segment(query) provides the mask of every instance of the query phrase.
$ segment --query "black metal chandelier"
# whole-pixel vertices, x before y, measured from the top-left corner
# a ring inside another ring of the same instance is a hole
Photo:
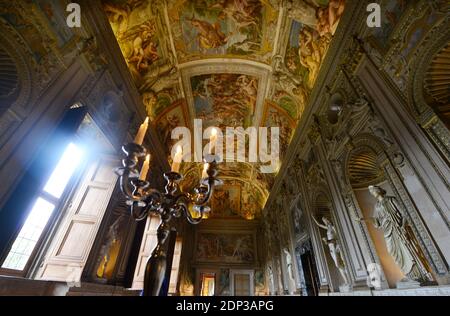
[[[198,187],[194,189],[194,194],[182,192],[179,183],[183,178],[179,171],[181,160],[181,148],[178,148],[172,164],[172,171],[163,174],[166,181],[164,192],[151,188],[146,178],[150,162],[150,156],[142,145],[143,139],[148,126],[148,118],[141,126],[134,142],[126,144],[121,148],[126,156],[122,161],[122,167],[115,169],[120,178],[120,189],[125,196],[130,207],[133,218],[138,221],[145,219],[151,214],[157,214],[161,220],[157,230],[157,244],[147,262],[145,271],[143,296],[159,296],[167,268],[167,241],[171,228],[170,223],[173,218],[185,217],[190,224],[199,224],[210,209],[207,205],[213,193],[214,187],[223,183],[217,177],[217,167],[218,156],[210,154],[205,156],[202,178]],[[137,169],[140,159],[146,155],[140,174]],[[189,205],[193,205],[193,210],[200,216],[194,217],[189,209]]]

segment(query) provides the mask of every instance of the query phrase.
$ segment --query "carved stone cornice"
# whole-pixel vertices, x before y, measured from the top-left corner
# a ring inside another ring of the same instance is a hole
[[[340,63],[340,68],[348,74],[354,73],[360,61],[363,54],[366,53],[363,42],[356,34],[354,34],[350,43],[350,45],[342,56]]]

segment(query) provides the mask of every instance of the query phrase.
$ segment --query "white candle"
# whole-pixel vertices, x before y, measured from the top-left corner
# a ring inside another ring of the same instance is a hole
[[[148,173],[150,161],[150,154],[148,154],[144,162],[141,170],[139,179],[145,181]]]
[[[150,118],[146,117],[145,121],[141,124],[137,134],[134,141],[137,144],[142,145],[147,129],[148,129],[149,119]]]
[[[212,152],[216,144],[217,140],[217,130],[218,129],[214,128],[211,130],[210,141],[209,154],[212,154]]]
[[[201,178],[203,179],[208,178],[207,170],[209,166],[209,163],[205,163],[203,169]]]
[[[176,153],[173,159],[172,166],[171,168],[172,172],[176,172],[178,173],[179,171],[182,159],[182,147],[180,146],[178,146],[176,150]]]

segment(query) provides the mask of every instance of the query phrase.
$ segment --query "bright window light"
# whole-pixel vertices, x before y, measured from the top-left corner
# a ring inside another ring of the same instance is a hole
[[[11,250],[2,265],[3,268],[18,270],[23,270],[27,263],[49,220],[51,215],[55,208],[55,200],[49,202],[44,195],[38,197],[32,209],[12,246]],[[83,151],[78,147],[71,142],[67,147],[51,175],[43,190],[57,199],[61,197],[69,181],[82,159],[83,155]]]
[[[45,186],[43,190],[57,198],[60,198],[66,186],[77,167],[81,161],[83,155],[83,151],[78,147],[71,142],[66,149],[62,157],[53,172]]]
[[[55,206],[42,198],[38,198],[25,223],[22,228],[2,266],[4,268],[19,270],[23,270],[32,252],[44,229],[53,211]]]

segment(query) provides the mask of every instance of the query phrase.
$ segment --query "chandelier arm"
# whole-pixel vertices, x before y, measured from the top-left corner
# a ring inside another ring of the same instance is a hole
[[[183,208],[185,216],[188,222],[191,224],[197,225],[198,224],[203,220],[204,213],[202,209],[200,212],[200,217],[196,218],[194,218],[191,214],[189,210],[185,205]]]
[[[132,216],[135,221],[140,221],[146,218],[147,218],[148,214],[150,210],[145,206],[141,206],[139,201],[135,201],[131,204],[130,209],[130,211]]]
[[[133,194],[134,188],[131,184],[130,174],[130,170],[125,167],[121,168],[116,169],[116,174],[120,175],[119,176],[120,186],[121,191],[129,200],[136,201],[140,201],[140,197],[136,195]]]
[[[203,218],[204,213],[202,207],[200,207],[200,212],[201,216],[197,218],[194,218],[189,210],[188,206],[186,205],[190,204],[199,205],[195,203],[193,203],[193,198],[191,194],[187,193],[181,193],[176,197],[174,210],[178,211],[181,209],[182,212],[185,216],[188,222],[192,224],[197,224],[201,222]],[[175,217],[179,217],[181,215],[176,212],[175,213]]]
[[[188,209],[187,204],[183,202],[177,202],[171,209],[171,215],[176,218],[180,218],[181,216],[181,215],[185,214]]]
[[[120,178],[120,188],[122,192],[129,200],[133,201],[141,201],[140,195],[137,195],[138,191],[133,183],[137,179],[138,175],[136,168],[140,157],[144,156],[146,153],[146,149],[142,146],[135,143],[128,143],[122,146],[122,151],[127,155],[122,161],[122,167],[116,168],[115,172]],[[129,177],[131,173],[132,177]]]
[[[154,211],[160,208],[163,199],[163,195],[158,190],[154,189],[148,189],[141,198],[141,200],[145,202],[150,211]]]
[[[193,198],[192,202],[197,205],[204,205],[209,202],[210,199],[213,191],[213,185],[211,185],[215,179],[211,179],[211,181],[209,180],[204,184],[203,184],[195,189],[196,194],[193,197]]]

